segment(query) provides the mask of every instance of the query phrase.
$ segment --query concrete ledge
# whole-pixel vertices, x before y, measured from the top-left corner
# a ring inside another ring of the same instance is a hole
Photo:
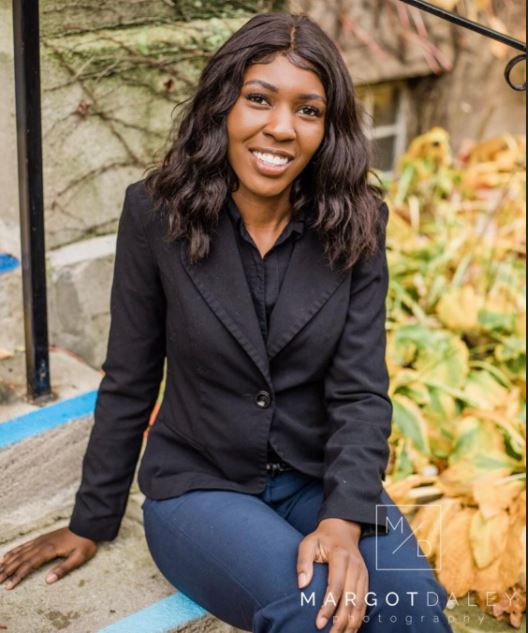
[[[68,349],[84,359],[94,367],[99,367],[105,358],[110,320],[110,295],[116,243],[116,233],[80,241],[51,251],[47,253],[50,341],[62,348]]]
[[[182,594],[174,593],[174,588],[162,576],[152,560],[144,538],[140,505],[142,498],[139,493],[131,496],[119,536],[115,541],[101,544],[95,557],[82,567],[73,571],[55,584],[49,586],[45,581],[46,574],[58,561],[48,563],[33,573],[12,591],[3,591],[0,624],[7,626],[6,633],[55,633],[59,630],[75,633],[167,633],[176,630],[183,633],[231,633],[232,629],[212,617]],[[46,527],[26,533],[23,538],[11,541],[8,547],[2,547],[1,553],[46,531],[66,526],[68,519],[61,519]]]
[[[233,629],[216,619],[165,580],[151,558],[144,536],[141,505],[145,496],[138,490],[136,478],[132,485],[125,516],[118,537],[110,543],[102,543],[93,559],[55,584],[50,586],[44,581],[48,572],[58,561],[52,561],[31,574],[12,591],[3,590],[0,622],[8,633],[54,633],[58,630],[74,633],[168,633],[176,631],[183,633],[236,633]],[[0,428],[0,471],[3,475],[0,490],[0,555],[22,543],[68,524],[81,475],[81,466],[93,420],[96,390],[80,393],[79,385],[96,385],[102,375],[67,354],[55,352],[55,377],[59,399],[41,408],[16,398],[24,387],[20,369],[21,354],[0,361],[0,367],[5,375],[12,375],[14,400],[2,405]]]
[[[102,379],[103,373],[88,365],[84,360],[67,350],[52,347],[49,351],[50,371],[53,395],[54,399],[43,406],[28,401],[27,397],[25,353],[24,348],[20,347],[6,355],[0,357],[0,385],[5,386],[9,393],[9,397],[2,398],[0,393],[0,435],[2,434],[3,422],[9,421],[13,423],[13,419],[33,413],[39,416],[47,416],[53,406],[58,406],[64,409],[75,408],[75,403],[69,399],[80,397],[76,408],[82,412],[75,414],[71,411],[65,415],[64,421],[93,412],[93,406],[86,408],[81,405],[83,399],[88,398],[87,394],[97,390]],[[26,418],[25,422],[32,424],[35,417]],[[45,431],[43,424],[39,424],[40,428]],[[57,415],[53,414],[52,419],[56,420]],[[0,447],[7,445],[0,442]]]
[[[6,626],[8,633],[55,633],[58,629],[78,633],[101,631],[107,633],[168,633],[174,631],[185,633],[235,633],[232,628],[220,622],[184,595],[175,591],[173,586],[164,579],[152,560],[144,537],[141,506],[144,497],[134,482],[119,535],[113,542],[101,544],[95,557],[84,566],[72,572],[53,586],[45,582],[46,573],[58,562],[52,561],[33,573],[14,589],[3,593],[1,623]],[[0,469],[4,474],[4,485],[0,490],[0,505],[3,510],[0,525],[1,554],[45,532],[63,527],[68,524],[81,470],[81,463],[93,418],[89,416],[59,426],[9,446],[0,451]]]
[[[0,506],[2,510],[0,518],[0,546],[39,529],[54,526],[57,520],[65,519],[70,516],[74,500],[74,495],[80,481],[82,460],[92,422],[91,416],[56,427],[49,431],[13,444],[0,451],[0,468],[3,484],[0,488]],[[10,423],[0,424],[0,439],[3,428]]]

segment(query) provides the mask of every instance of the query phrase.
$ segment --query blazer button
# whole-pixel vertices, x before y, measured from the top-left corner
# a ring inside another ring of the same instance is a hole
[[[270,407],[272,398],[269,392],[265,391],[259,391],[255,397],[255,401],[257,406],[264,409]]]

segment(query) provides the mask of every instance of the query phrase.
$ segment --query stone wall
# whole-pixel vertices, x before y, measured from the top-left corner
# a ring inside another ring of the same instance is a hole
[[[190,96],[204,64],[225,39],[256,13],[280,9],[283,3],[277,0],[178,0],[171,3],[160,0],[133,0],[127,3],[101,2],[97,0],[43,0],[40,8],[41,30],[41,75],[44,184],[50,343],[77,353],[98,368],[105,356],[109,324],[109,299],[116,229],[127,184],[140,179],[152,162],[160,157],[168,144],[172,119],[177,115],[177,105]],[[0,78],[4,87],[0,104],[0,143],[5,150],[0,171],[0,185],[5,192],[0,205],[0,251],[20,257],[18,212],[11,2],[0,0]],[[23,345],[20,268],[1,277],[0,302],[9,313],[11,326],[0,333],[0,348],[12,349]]]

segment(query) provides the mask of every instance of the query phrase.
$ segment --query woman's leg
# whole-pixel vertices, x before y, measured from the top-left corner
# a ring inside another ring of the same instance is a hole
[[[159,501],[146,499],[143,508],[146,539],[153,558],[162,573],[174,586],[218,618],[236,627],[257,633],[329,633],[331,624],[321,630],[314,625],[319,605],[301,605],[300,591],[297,586],[296,565],[298,545],[304,536],[276,512],[273,506],[294,497],[311,479],[299,473],[285,472],[274,479],[270,477],[266,490],[259,496],[219,490],[194,490],[175,498]],[[317,563],[314,578],[310,586],[322,593],[327,581],[327,566]]]
[[[177,498],[161,501],[146,501],[144,505],[145,531],[151,553],[160,570],[173,585],[218,618],[236,627],[256,633],[329,633],[332,621],[321,631],[315,625],[315,619],[324,598],[327,586],[327,564],[314,563],[314,574],[311,583],[300,591],[297,586],[296,567],[298,546],[304,535],[313,530],[322,498],[322,482],[294,472],[286,472],[270,480],[265,491],[258,496],[215,490],[194,490]],[[385,491],[382,500],[389,505],[388,514],[393,527],[388,535],[367,537],[360,541],[360,547],[369,571],[370,599],[361,633],[377,633],[383,628],[384,633],[419,632],[452,633],[443,611],[448,596],[436,579],[405,519]],[[440,604],[434,604],[436,593]]]
[[[436,578],[407,521],[385,490],[382,493],[382,502],[388,506],[389,534],[366,537],[360,540],[360,548],[369,572],[369,588],[368,605],[361,633],[398,633],[402,631],[415,632],[448,633],[452,630],[443,611],[449,595]],[[276,507],[276,511],[303,534],[307,534],[315,529],[317,512],[323,499],[323,490],[320,480],[312,480],[311,484],[303,488],[296,497],[286,500]],[[324,592],[322,596],[316,595],[319,605],[324,599]]]

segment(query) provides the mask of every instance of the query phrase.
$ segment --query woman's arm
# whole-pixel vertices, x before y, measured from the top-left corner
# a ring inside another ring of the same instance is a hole
[[[105,375],[100,384],[92,429],[82,466],[82,478],[69,526],[43,534],[4,553],[0,561],[0,583],[8,589],[14,588],[29,574],[47,562],[59,557],[65,559],[53,567],[47,575],[47,582],[52,583],[84,564],[96,554],[98,541],[113,539],[117,534],[125,508],[143,437],[160,386],[165,352],[165,300],[153,254],[150,249],[142,221],[150,207],[140,184],[128,186],[119,224],[111,299],[111,322],[106,359],[103,365]]]
[[[389,379],[385,358],[386,350],[386,300],[388,285],[388,269],[386,253],[386,226],[388,219],[388,207],[384,202],[380,209],[383,220],[383,228],[377,253],[370,259],[358,262],[352,273],[352,284],[348,314],[342,335],[325,379],[325,392],[330,428],[330,432],[325,449],[324,501],[318,515],[318,522],[326,518],[338,518],[378,526],[379,534],[386,531],[384,507],[376,509],[382,488],[382,482],[389,455],[388,439],[391,432],[392,404],[388,395]]]
[[[384,507],[376,509],[383,486],[382,482],[389,455],[388,438],[391,430],[392,404],[388,395],[389,378],[386,363],[385,305],[388,286],[388,270],[385,249],[388,208],[384,202],[380,210],[383,219],[378,252],[374,256],[358,263],[352,272],[350,302],[344,329],[325,379],[325,390],[330,430],[325,449],[324,500],[319,510],[316,529],[301,541],[298,552],[297,567],[300,588],[307,586],[313,577],[313,562],[325,562],[329,564],[327,590],[316,620],[316,626],[321,629],[332,619],[331,633],[357,633],[366,610],[365,597],[369,588],[368,570],[359,548],[359,539],[377,527],[379,533],[387,532]],[[354,596],[354,600],[343,600],[342,596]]]
[[[110,303],[111,319],[106,358],[102,366],[105,373],[98,391],[93,424],[82,466],[82,480],[77,493],[69,528],[75,534],[96,541],[116,538],[126,506],[130,487],[141,448],[143,435],[158,394],[162,377],[165,352],[165,318],[166,302],[155,257],[148,240],[144,224],[150,209],[148,197],[141,182],[130,185],[127,189],[118,229],[115,261]]]

